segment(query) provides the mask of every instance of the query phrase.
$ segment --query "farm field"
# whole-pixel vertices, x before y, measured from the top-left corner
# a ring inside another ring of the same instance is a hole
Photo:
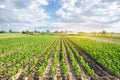
[[[111,40],[104,38],[104,40],[97,38],[98,39],[93,38],[74,36],[49,36],[51,35],[41,36],[38,35],[36,36],[33,35],[31,36],[14,37],[0,38],[0,80],[120,80],[120,46],[119,42],[113,42],[111,38]],[[4,35],[1,37],[5,37]]]
[[[87,36],[78,36],[82,38],[87,38],[91,39],[96,40],[107,42],[120,44],[120,39],[117,37],[114,38],[112,37],[107,38],[109,37],[95,37],[91,36],[93,37]],[[76,37],[77,37],[77,36],[76,35]]]
[[[120,80],[120,0],[0,0],[0,80]]]
[[[0,38],[8,38],[21,37],[26,37],[30,36],[30,35],[19,33],[2,33],[4,34],[0,34]]]

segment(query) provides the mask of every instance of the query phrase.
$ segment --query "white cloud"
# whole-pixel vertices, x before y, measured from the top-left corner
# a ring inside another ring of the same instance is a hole
[[[56,23],[55,23],[50,24],[54,27],[58,28],[60,30],[67,30],[76,32],[83,31],[88,32],[97,31],[101,31],[105,29],[106,28],[104,27],[109,28],[109,25],[105,25],[98,23],[93,22],[79,23],[66,23],[62,22],[58,22]],[[93,26],[93,24],[94,24],[94,25]]]
[[[41,22],[40,21],[48,19],[49,17],[47,13],[45,11],[41,6],[46,5],[49,3],[45,0],[7,0],[5,1],[0,3],[1,4],[0,9],[0,22],[9,23],[13,22],[11,23],[22,22],[28,22],[37,21]]]
[[[73,29],[74,31],[78,31],[80,29],[84,31],[99,31],[104,29],[108,30],[112,30],[113,26],[116,24],[119,24],[117,25],[116,25],[118,30],[114,30],[116,31],[120,31],[120,29],[118,29],[119,26],[120,28],[120,21],[119,23],[120,17],[120,1],[118,0],[113,1],[111,0],[112,1],[96,0],[70,0],[72,1],[66,0],[60,0],[60,3],[62,7],[57,11],[56,10],[56,14],[58,18],[61,23],[60,24],[64,23],[62,24],[65,24],[60,26],[67,26],[65,27],[69,26],[70,27],[71,25],[71,29]],[[76,30],[74,30],[75,28]]]
[[[89,20],[87,19],[99,22],[104,22],[104,20],[107,21],[112,21],[112,18],[116,17],[116,19],[120,18],[120,4],[119,6],[120,2],[119,1],[109,2],[104,2],[100,0],[71,0],[73,1],[65,0],[61,0],[62,9],[61,7],[56,13],[56,14],[60,19],[61,17],[61,21],[69,20],[73,21],[74,23],[75,18],[78,23],[78,20],[82,20],[83,18],[85,21],[85,16],[87,20]],[[101,17],[101,21],[100,19]],[[67,19],[70,18],[68,19],[70,20]]]
[[[0,8],[5,8],[5,5],[0,5]]]
[[[41,29],[39,30],[47,29],[51,29],[56,30],[54,29],[62,30],[81,31],[100,31],[104,29],[108,30],[109,31],[113,31],[120,32],[120,28],[119,30],[120,24],[120,1],[118,0],[59,0],[60,6],[62,7],[57,10],[56,11],[55,16],[51,15],[53,16],[49,15],[52,13],[52,10],[46,11],[43,6],[47,6],[49,4],[48,2],[52,3],[53,1],[54,3],[58,0],[0,0],[0,29],[4,29],[7,30],[11,28],[11,29],[20,30],[27,30]],[[54,20],[52,21],[50,23],[50,20]],[[50,11],[51,13],[49,13]]]

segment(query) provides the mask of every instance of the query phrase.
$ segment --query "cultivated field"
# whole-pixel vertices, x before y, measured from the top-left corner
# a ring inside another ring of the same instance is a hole
[[[16,37],[10,37],[0,38],[0,80],[120,80],[120,46],[119,42],[116,42],[120,40],[120,39],[115,40],[115,41],[109,38],[110,39],[106,38],[105,37],[103,41],[102,38],[85,37],[75,36],[33,36],[35,35],[27,37],[28,36]]]

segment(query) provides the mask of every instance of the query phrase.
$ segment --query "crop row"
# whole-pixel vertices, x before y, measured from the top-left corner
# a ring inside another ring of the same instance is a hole
[[[72,44],[72,43],[67,40],[66,41],[68,45],[69,45],[73,52],[75,56],[76,56],[80,63],[84,68],[89,75],[93,76],[94,74],[94,70],[89,66],[87,62],[85,62],[85,60],[83,58]]]
[[[81,71],[79,66],[76,60],[75,61],[75,57],[72,51],[67,43],[65,42],[66,49],[69,56],[70,61],[74,70],[74,73],[77,77],[79,75]]]
[[[66,54],[65,50],[65,46],[62,40],[61,43],[62,47],[61,45],[62,48],[61,53],[60,59],[61,58],[60,64],[61,68],[61,69],[63,72],[63,74],[64,76],[68,74],[67,67],[65,61],[65,56],[66,58],[65,54]]]
[[[58,37],[50,37],[52,38],[48,37],[44,37],[43,39],[43,37],[39,38],[41,37],[36,38],[38,37],[34,38],[34,41],[36,42],[31,41],[31,43],[30,41],[28,45],[30,46],[25,47],[21,48],[23,49],[13,54],[9,54],[1,58],[0,59],[0,67],[4,67],[0,70],[0,75],[4,75],[10,77],[17,73],[17,72],[21,67],[25,65],[25,63],[26,63],[38,52],[42,49],[44,49],[42,48],[48,45],[52,42],[53,43],[56,39]],[[8,63],[4,63],[7,61],[8,61]],[[29,37],[28,40],[29,42]],[[26,41],[27,43],[27,40]],[[5,65],[7,66],[4,66]]]
[[[50,74],[53,75],[56,73],[56,68],[58,61],[59,54],[60,52],[59,53],[60,49],[60,42],[59,40],[57,47],[56,45],[56,49],[53,56],[52,60],[52,64],[50,68]]]
[[[119,55],[120,49],[120,45],[118,44],[116,44],[108,42],[103,42],[98,40],[94,40],[86,38],[72,37],[67,37],[76,44],[90,55],[95,59],[102,64],[111,71],[116,74],[119,74],[120,72],[119,73],[120,69],[120,53]]]
[[[8,53],[13,50],[18,50],[18,48],[21,48],[25,46],[30,44],[31,43],[37,44],[36,43],[36,41],[40,43],[41,45],[45,44],[41,42],[45,40],[44,38],[47,36],[35,37],[37,36],[33,36],[31,37],[27,37],[13,38],[6,38],[0,39],[0,55],[5,54],[3,53]],[[53,37],[48,37],[51,38]],[[47,38],[46,37],[46,39],[47,39]],[[40,40],[40,41],[39,42],[39,40]]]
[[[27,76],[32,74],[30,73],[34,74],[32,76],[36,75],[36,72],[41,64],[41,62],[44,58],[44,57],[47,53],[50,48],[55,45],[56,45],[57,41],[55,41],[55,42],[51,44],[51,45],[46,47],[36,54],[31,58],[31,62],[30,60],[26,65],[24,69],[24,77],[28,77]]]
[[[55,45],[51,47],[45,55],[42,62],[39,67],[37,71],[36,77],[37,76],[38,76],[42,75],[48,64],[48,59],[52,56],[50,55],[54,54],[55,49],[56,50],[55,46],[57,45]]]

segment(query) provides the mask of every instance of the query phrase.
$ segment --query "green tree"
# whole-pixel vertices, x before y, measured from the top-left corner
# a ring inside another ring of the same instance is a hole
[[[7,32],[3,30],[1,31],[0,32],[1,33],[7,33]]]
[[[102,34],[106,34],[107,32],[108,31],[104,30],[103,29]]]
[[[46,30],[46,33],[49,34],[50,34],[50,30]]]
[[[10,28],[9,33],[13,33],[13,29],[12,31]]]
[[[53,32],[55,33],[59,33],[59,31],[57,30],[55,31]]]

